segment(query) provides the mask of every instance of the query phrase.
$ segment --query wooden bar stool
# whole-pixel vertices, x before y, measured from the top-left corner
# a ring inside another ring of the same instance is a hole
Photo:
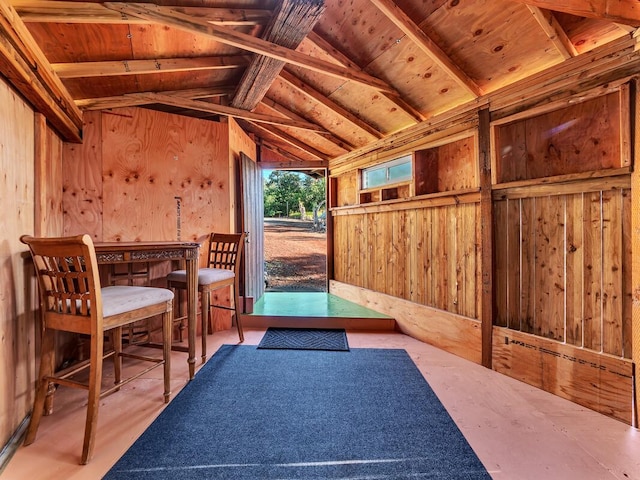
[[[164,402],[170,402],[170,353],[173,315],[173,292],[165,288],[126,286],[101,287],[93,241],[88,234],[71,237],[47,238],[21,237],[21,241],[29,246],[38,278],[42,326],[42,338],[39,374],[34,405],[24,444],[29,445],[34,441],[47,399],[53,395],[54,389],[49,385],[56,384],[89,390],[81,465],[85,464],[91,459],[95,442],[95,434],[100,397],[117,390],[123,385],[159,366],[164,364]],[[123,353],[122,336],[123,327],[157,315],[162,315],[162,358]],[[57,330],[87,335],[90,339],[90,359],[54,373],[55,355],[54,335]],[[125,379],[121,378],[123,357],[152,362],[150,366]],[[106,390],[101,390],[103,359],[113,356],[115,384]],[[72,377],[80,371],[89,368],[88,383],[76,381]],[[104,353],[104,334],[109,334],[113,342],[113,350]]]
[[[241,319],[238,312],[239,300],[239,268],[244,242],[245,233],[233,234],[210,233],[209,238],[209,243],[207,267],[198,269],[198,290],[201,296],[202,359],[204,363],[206,359],[206,334],[212,332],[211,308],[225,309],[233,311],[233,315],[239,336],[240,342],[244,341]],[[211,303],[211,291],[230,286],[233,290],[232,300],[233,304],[229,306]],[[175,290],[186,290],[186,270],[177,270],[170,273],[167,277],[168,287]],[[185,316],[179,316],[175,321],[184,321]]]

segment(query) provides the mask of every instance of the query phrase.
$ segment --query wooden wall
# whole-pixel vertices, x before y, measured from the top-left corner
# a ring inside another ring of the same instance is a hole
[[[492,122],[476,120],[474,136],[458,128],[417,139],[394,138],[380,142],[381,149],[351,160],[353,167],[338,161],[330,179],[334,251],[334,274],[331,292],[394,316],[402,332],[631,424],[633,420],[633,363],[639,355],[633,349],[632,204],[631,176],[632,158],[632,87],[622,82],[583,92],[563,92],[564,98],[527,109],[489,110]],[[393,149],[396,156],[414,153],[414,196],[384,202],[384,187],[379,195],[358,191],[360,170],[389,158],[387,151]],[[480,171],[487,171],[491,158],[491,179],[479,190]],[[488,154],[475,144],[482,138]],[[488,235],[482,235],[483,224],[492,228]],[[407,149],[399,152],[397,145],[405,143]],[[489,318],[483,318],[483,312],[492,312]],[[484,272],[483,265],[493,265]]]
[[[418,201],[398,209],[388,210],[372,207],[364,211],[334,212],[334,280],[368,289],[475,319],[479,319],[478,290],[480,279],[478,242],[477,233],[479,206],[476,194],[465,197],[465,202],[441,201],[434,205]]]
[[[35,116],[33,111],[4,81],[0,80],[0,145],[0,203],[3,209],[0,238],[0,443],[5,445],[31,409],[33,398],[32,387],[35,379],[34,338],[35,326],[33,308],[35,297],[35,283],[30,282],[32,266],[24,260],[26,248],[19,240],[21,234],[34,234],[35,186],[34,164]],[[42,135],[47,136],[46,125],[38,124]]]
[[[89,232],[99,241],[182,240],[193,241],[213,230],[228,231],[230,209],[229,180],[229,141],[227,123],[219,123],[137,108],[87,113],[84,130],[85,142],[80,145],[67,145],[64,160],[64,230],[69,234]]]

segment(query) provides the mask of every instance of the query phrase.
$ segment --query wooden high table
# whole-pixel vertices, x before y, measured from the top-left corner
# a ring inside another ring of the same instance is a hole
[[[155,262],[171,260],[184,260],[187,274],[187,318],[188,356],[189,380],[193,379],[195,372],[195,344],[197,313],[199,243],[175,241],[148,241],[146,242],[98,242],[94,243],[98,264],[121,264],[141,262]],[[173,349],[180,349],[173,345]]]

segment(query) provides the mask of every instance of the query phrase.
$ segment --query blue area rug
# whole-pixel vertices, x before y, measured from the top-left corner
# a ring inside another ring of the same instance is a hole
[[[405,351],[384,349],[352,349],[349,353],[306,350],[260,350],[253,346],[223,345],[106,475],[104,479],[239,479],[256,480],[295,479],[490,479],[489,475],[455,424]]]
[[[259,349],[291,349],[314,350],[348,351],[349,348],[345,329],[323,329],[301,328],[283,328],[269,327],[258,346]]]

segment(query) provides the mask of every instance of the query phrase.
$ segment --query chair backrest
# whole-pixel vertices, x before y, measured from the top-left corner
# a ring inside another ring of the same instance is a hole
[[[19,239],[29,247],[38,279],[40,302],[45,325],[49,328],[87,334],[102,331],[102,300],[96,256],[91,236],[85,234],[71,237],[39,238],[24,235]]]
[[[237,275],[245,237],[244,233],[234,234],[211,233],[209,239],[208,267],[231,270]]]

